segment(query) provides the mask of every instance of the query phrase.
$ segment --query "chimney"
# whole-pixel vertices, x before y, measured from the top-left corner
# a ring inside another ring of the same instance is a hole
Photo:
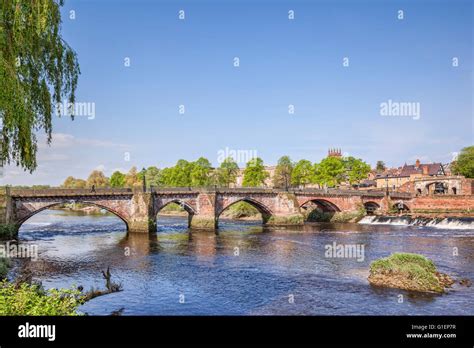
[[[423,175],[428,175],[429,173],[428,167],[429,166],[425,165],[423,167]]]
[[[416,161],[415,167],[418,168],[420,167],[420,161],[418,158]]]

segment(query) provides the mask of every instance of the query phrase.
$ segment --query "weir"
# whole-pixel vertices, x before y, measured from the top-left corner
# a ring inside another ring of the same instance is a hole
[[[474,217],[460,217],[438,218],[423,218],[419,217],[415,218],[408,216],[367,216],[358,222],[361,224],[381,225],[404,226],[422,226],[445,229],[465,229],[474,230]]]

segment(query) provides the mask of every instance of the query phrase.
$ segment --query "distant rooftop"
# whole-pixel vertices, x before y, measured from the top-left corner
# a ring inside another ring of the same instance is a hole
[[[430,176],[441,175],[445,174],[443,165],[440,163],[436,163],[422,164],[418,159],[414,165],[409,165],[405,164],[402,168],[400,176],[408,176],[416,174],[428,175]]]

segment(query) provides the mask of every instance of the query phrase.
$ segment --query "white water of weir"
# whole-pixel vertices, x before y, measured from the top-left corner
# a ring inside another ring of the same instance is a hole
[[[435,228],[446,229],[457,229],[466,230],[470,229],[474,230],[474,218],[438,218],[434,219],[424,218],[412,218],[408,216],[392,217],[394,216],[366,216],[358,222],[361,224],[386,225],[411,226],[423,226]]]

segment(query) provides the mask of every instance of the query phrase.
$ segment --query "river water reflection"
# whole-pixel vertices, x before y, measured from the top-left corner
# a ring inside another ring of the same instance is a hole
[[[82,285],[85,289],[105,287],[101,272],[110,266],[113,280],[123,285],[124,291],[93,299],[81,307],[80,311],[93,315],[106,315],[118,311],[124,315],[353,315],[361,314],[376,315],[474,315],[474,287],[455,286],[449,293],[441,296],[415,294],[399,290],[375,288],[369,285],[367,279],[370,262],[393,252],[409,252],[420,253],[432,259],[441,271],[459,278],[474,279],[474,230],[446,230],[421,227],[385,226],[350,224],[309,224],[299,228],[262,228],[259,223],[221,221],[219,233],[187,230],[187,218],[159,217],[158,233],[147,235],[126,233],[124,223],[112,216],[80,216],[60,211],[45,211],[28,220],[22,227],[19,234],[21,243],[33,243],[39,246],[39,261],[27,263],[36,278],[46,287],[67,287]],[[325,246],[335,243],[364,245],[364,261],[353,258],[329,258],[325,256]],[[404,303],[398,303],[400,294],[404,295]],[[458,257],[452,254],[457,247]]]

